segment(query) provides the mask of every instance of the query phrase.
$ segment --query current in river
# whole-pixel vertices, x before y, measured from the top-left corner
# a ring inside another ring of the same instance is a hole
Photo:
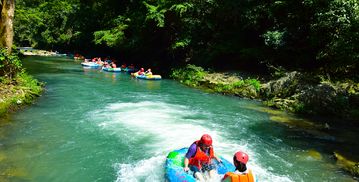
[[[242,150],[249,154],[248,166],[252,169],[259,181],[274,182],[321,181],[357,181],[336,165],[331,149],[338,145],[340,134],[336,136],[327,134],[324,129],[312,129],[321,127],[303,119],[292,116],[281,111],[271,110],[257,101],[210,93],[188,87],[169,79],[157,81],[138,80],[125,73],[112,73],[94,69],[83,68],[77,60],[58,57],[26,57],[23,63],[29,73],[39,80],[46,83],[45,92],[31,105],[3,119],[0,126],[0,168],[3,175],[0,179],[17,182],[29,181],[40,182],[87,181],[105,182],[114,181],[149,182],[164,181],[164,165],[167,154],[172,150],[188,147],[204,133],[212,135],[214,151],[230,161],[235,151]],[[152,68],[155,75],[156,68]]]

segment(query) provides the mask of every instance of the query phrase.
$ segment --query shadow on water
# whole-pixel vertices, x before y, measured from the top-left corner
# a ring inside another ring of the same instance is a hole
[[[32,64],[31,69],[27,70],[30,74],[43,73],[41,74],[48,73],[60,73],[58,74],[65,73],[82,73],[83,71],[81,67],[80,63],[76,63],[72,60],[67,58],[55,57],[47,57],[46,61],[44,58],[34,56],[36,57],[32,57],[26,58],[26,61],[23,61],[24,68],[25,66],[26,68],[28,64]],[[74,64],[78,64],[78,66],[74,67]]]
[[[297,148],[306,151],[306,156],[302,157],[310,157],[318,160],[322,160],[323,156],[327,156],[327,160],[331,162],[334,166],[336,162],[334,155],[334,152],[338,153],[353,161],[359,161],[359,143],[358,136],[359,130],[358,123],[353,122],[347,123],[344,121],[331,118],[302,118],[295,115],[265,107],[248,107],[248,109],[252,109],[258,111],[263,112],[268,114],[269,120],[274,122],[269,128],[267,123],[259,123],[251,127],[251,130],[255,133],[262,132],[258,134],[268,138],[273,137],[282,138],[282,141],[289,146]]]

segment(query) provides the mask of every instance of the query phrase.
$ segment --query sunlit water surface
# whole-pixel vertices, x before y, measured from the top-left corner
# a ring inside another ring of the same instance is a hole
[[[246,151],[250,155],[249,167],[253,169],[259,181],[277,181],[281,182],[300,181],[356,181],[337,166],[330,152],[326,151],[325,144],[332,142],[331,137],[309,137],[301,131],[294,130],[281,122],[274,122],[272,117],[276,117],[258,102],[204,92],[184,86],[172,80],[148,81],[135,79],[124,73],[111,73],[82,68],[78,62],[64,58],[47,58],[31,57],[25,59],[24,64],[29,72],[41,81],[46,82],[46,90],[36,103],[12,115],[1,124],[0,168],[7,180],[14,181],[58,182],[67,181],[164,181],[164,166],[166,155],[172,150],[187,147],[204,133],[208,133],[213,137],[215,151],[231,161],[232,155],[238,150]]]

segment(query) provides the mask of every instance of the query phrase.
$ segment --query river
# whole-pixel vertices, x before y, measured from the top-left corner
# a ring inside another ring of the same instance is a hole
[[[103,182],[114,181],[164,181],[164,166],[166,155],[172,150],[187,147],[195,140],[199,139],[202,134],[207,133],[212,136],[215,151],[231,161],[232,155],[238,150],[246,151],[250,158],[248,164],[260,181],[276,181],[280,182],[303,181],[357,181],[338,167],[327,145],[335,145],[336,138],[316,131],[310,132],[293,127],[292,123],[311,123],[279,111],[271,110],[263,106],[260,102],[204,92],[196,89],[190,88],[172,80],[165,79],[158,81],[137,80],[124,73],[112,73],[82,68],[80,64],[71,59],[56,57],[27,57],[24,61],[24,65],[29,73],[46,84],[46,90],[34,104],[3,119],[0,126],[0,170],[4,179],[11,181],[59,182],[66,181],[99,181]]]

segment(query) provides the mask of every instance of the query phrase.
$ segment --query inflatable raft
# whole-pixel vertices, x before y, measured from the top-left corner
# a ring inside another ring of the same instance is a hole
[[[97,68],[101,66],[101,65],[98,64],[93,62],[82,62],[81,65],[86,67]]]
[[[184,165],[184,159],[185,155],[187,152],[188,148],[181,148],[183,149],[175,150],[169,153],[166,159],[165,168],[165,175],[166,181],[171,182],[194,182],[197,180],[193,177],[193,173],[191,172],[186,173],[183,169]],[[219,163],[215,160],[213,160],[217,166],[217,170],[218,174],[223,175],[227,172],[232,171],[236,170],[235,169],[234,165],[225,159],[223,157],[219,156],[222,161],[223,162]]]
[[[102,70],[109,72],[121,72],[121,68],[109,68],[103,67]]]
[[[132,74],[131,75],[139,79],[150,80],[159,80],[163,79],[161,77],[161,75],[138,75],[137,72]]]
[[[139,75],[135,77],[139,79],[152,80],[161,80],[161,76],[159,75],[147,75],[149,76],[143,75]]]

